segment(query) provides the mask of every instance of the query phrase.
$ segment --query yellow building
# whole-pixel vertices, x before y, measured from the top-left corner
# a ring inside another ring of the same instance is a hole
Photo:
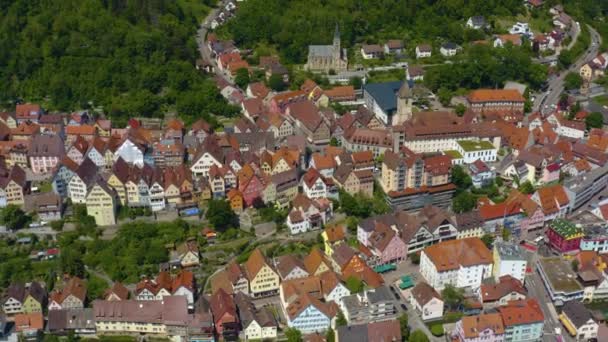
[[[45,307],[47,303],[47,293],[45,288],[37,282],[32,282],[28,288],[25,295],[22,306],[22,312],[26,314],[34,313],[43,312],[43,307]]]
[[[253,297],[257,297],[275,294],[279,291],[279,276],[278,274],[267,260],[259,249],[255,249],[252,253],[247,261],[244,265],[245,272],[249,281],[250,293]]]
[[[116,210],[117,204],[116,193],[106,182],[99,178],[87,194],[86,201],[87,214],[94,217],[97,225],[102,226],[112,225],[116,224]]]
[[[3,195],[5,196],[7,204],[12,204],[20,206],[24,205],[24,199],[25,193],[27,189],[27,183],[25,171],[20,167],[15,165],[11,170],[8,176],[9,181],[8,181],[3,189]]]
[[[324,243],[324,251],[327,256],[331,256],[333,253],[333,247],[337,244],[346,240],[345,231],[344,226],[340,226],[328,227],[323,231],[322,236]]]
[[[166,337],[176,341],[182,340],[186,334],[186,326],[188,319],[188,314],[187,301],[185,296],[167,296],[160,300],[141,301],[129,300],[115,301],[95,300],[93,303],[93,310],[95,314],[95,325],[97,333],[101,335],[108,334],[136,334]]]
[[[580,76],[581,76],[584,80],[589,81],[592,79],[593,73],[593,68],[589,65],[591,64],[587,63],[581,67],[579,71]]]

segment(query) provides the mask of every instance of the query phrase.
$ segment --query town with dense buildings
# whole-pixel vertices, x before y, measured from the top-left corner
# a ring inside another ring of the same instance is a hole
[[[278,55],[263,56],[254,64],[234,41],[221,39],[214,31],[230,20],[237,20],[240,1],[221,1],[205,21],[197,70],[213,78],[222,98],[240,109],[240,115],[216,124],[204,119],[182,120],[178,114],[161,118],[133,117],[120,126],[105,112],[92,109],[63,112],[46,109],[42,101],[24,101],[0,112],[0,275],[0,341],[71,341],[75,338],[138,341],[209,342],[214,341],[338,341],[343,342],[434,341],[467,342],[608,341],[608,110],[595,95],[608,64],[608,52],[602,52],[593,29],[584,29],[560,5],[548,6],[541,0],[526,0],[524,6],[550,12],[553,30],[533,33],[526,22],[516,22],[509,30],[475,42],[498,49],[525,44],[547,56],[556,56],[581,34],[593,37],[587,51],[568,70],[552,75],[545,90],[537,91],[520,82],[509,82],[503,87],[468,89],[444,105],[424,83],[425,60],[438,54],[448,61],[462,52],[464,47],[449,41],[411,46],[400,38],[368,43],[349,49],[342,45],[343,28],[336,24],[332,42],[310,46],[302,69],[310,75],[298,86]],[[362,72],[352,64],[402,55],[411,50],[408,62],[393,64],[401,80],[350,82]],[[489,30],[484,16],[472,16],[460,24],[471,30]],[[580,89],[564,90],[564,75],[580,75]],[[241,73],[261,73],[262,79],[238,85]],[[290,86],[280,91],[269,85],[272,78]],[[13,255],[27,260],[29,278]],[[556,67],[550,57],[534,62]],[[317,75],[327,75],[329,82],[314,81]],[[136,255],[110,248],[113,244]],[[150,232],[163,224],[163,232]]]

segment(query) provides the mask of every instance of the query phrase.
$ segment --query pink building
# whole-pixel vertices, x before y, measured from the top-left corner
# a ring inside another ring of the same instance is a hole
[[[543,170],[542,176],[540,181],[545,184],[555,181],[559,180],[560,171],[561,167],[559,163],[556,163],[558,162],[547,165]]]
[[[498,313],[490,313],[488,314],[482,314],[474,316],[468,316],[464,317],[457,323],[455,328],[451,334],[451,341],[468,342],[500,342],[505,341],[505,327],[501,315]]]
[[[244,201],[247,206],[252,206],[256,199],[261,199],[261,194],[264,187],[259,177],[255,174],[248,178],[246,177],[240,177],[239,182],[239,190],[242,192]]]
[[[33,174],[34,173],[38,174],[50,172],[57,167],[58,162],[65,156],[65,148],[62,140],[58,135],[41,134],[32,137],[31,146],[28,152],[28,157]]]
[[[374,255],[376,260],[376,264],[385,264],[403,261],[407,256],[407,250],[408,248],[406,244],[398,235],[395,231],[388,226],[382,223],[380,223],[369,237],[368,243],[369,243],[368,247]]]
[[[584,234],[581,228],[578,227],[574,224],[566,220],[557,218],[558,219],[553,220],[546,234],[549,241],[550,246],[560,253],[568,253],[578,251],[580,247],[581,240]]]

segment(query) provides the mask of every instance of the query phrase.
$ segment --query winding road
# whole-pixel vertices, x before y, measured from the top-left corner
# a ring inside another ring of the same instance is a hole
[[[540,111],[547,111],[542,114],[545,114],[553,110],[552,105],[557,105],[560,97],[564,90],[564,82],[566,75],[570,72],[574,72],[578,73],[579,69],[586,63],[594,58],[598,54],[599,48],[602,42],[602,39],[598,32],[587,24],[591,37],[591,44],[584,54],[577,59],[568,69],[563,71],[556,76],[552,77],[548,80],[548,92],[541,94],[537,96],[533,105],[533,112]]]

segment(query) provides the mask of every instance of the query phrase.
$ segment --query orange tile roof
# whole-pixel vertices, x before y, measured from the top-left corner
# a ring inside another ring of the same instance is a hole
[[[21,332],[25,330],[32,329],[42,330],[44,327],[44,318],[41,312],[37,312],[39,313],[19,314],[15,315],[14,320],[14,324],[17,332]]]
[[[343,98],[355,98],[355,91],[353,86],[338,86],[331,89],[325,91],[325,93],[330,99]]]
[[[504,35],[499,35],[497,36],[503,43],[510,42],[514,45],[516,46],[520,46],[522,43],[521,36],[518,34],[502,34]]]
[[[500,203],[496,204],[482,204],[479,208],[479,213],[482,218],[487,221],[518,214],[521,212],[521,207],[520,203],[514,202],[505,202]]]
[[[475,316],[467,316],[462,318],[462,326],[465,337],[473,339],[478,338],[480,333],[487,329],[491,329],[495,335],[502,335],[505,331],[501,315],[498,313],[491,313],[489,314],[483,314]]]
[[[426,248],[423,251],[434,264],[438,272],[442,272],[457,269],[461,266],[470,266],[484,264],[491,264],[493,261],[491,253],[482,241],[478,238],[468,238],[464,239],[446,241]]]
[[[331,156],[327,155],[320,155],[322,154],[315,152],[317,153],[313,153],[312,158],[314,162],[315,167],[317,170],[330,169],[334,169],[336,165],[335,161]]]
[[[68,125],[65,130],[67,135],[94,135],[95,133],[95,126],[91,125],[81,125],[77,126],[73,125]]]
[[[562,185],[558,184],[553,185],[538,189],[537,192],[540,203],[544,213],[547,214],[552,214],[558,212],[560,208],[566,206],[569,202],[568,197]]]
[[[344,226],[340,225],[338,226],[329,227],[325,228],[325,232],[327,236],[329,241],[332,242],[340,241],[345,239],[345,230]]]
[[[249,280],[253,280],[257,275],[258,273],[265,265],[270,267],[270,265],[267,261],[265,257],[260,250],[256,248],[252,253],[249,258],[244,265],[245,270]]]
[[[516,90],[512,89],[478,89],[470,92],[467,99],[471,102],[479,102],[500,101],[525,102],[525,98]]]
[[[306,269],[310,274],[314,274],[322,263],[324,263],[329,266],[325,256],[318,248],[314,247],[308,255],[304,259],[304,265]]]
[[[525,300],[511,301],[505,306],[498,307],[499,312],[506,327],[517,325],[530,324],[542,322],[544,321],[544,315],[537,300],[533,298]]]

